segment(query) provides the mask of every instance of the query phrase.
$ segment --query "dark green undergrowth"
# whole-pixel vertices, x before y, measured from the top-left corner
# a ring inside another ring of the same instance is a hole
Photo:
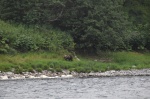
[[[87,56],[80,56],[78,57],[82,60],[79,61],[75,59],[72,61],[66,61],[63,59],[63,55],[66,53],[55,53],[43,52],[35,53],[31,52],[33,53],[25,53],[14,55],[0,55],[0,71],[4,72],[11,71],[16,73],[29,72],[33,72],[37,71],[38,72],[42,72],[43,70],[47,70],[53,72],[61,72],[64,70],[69,70],[70,72],[73,71],[81,73],[98,72],[102,72],[110,70],[122,70],[137,69],[150,68],[150,55],[149,53],[145,53],[129,52],[121,52],[109,53],[109,56],[106,52],[104,56],[93,56],[95,57]]]

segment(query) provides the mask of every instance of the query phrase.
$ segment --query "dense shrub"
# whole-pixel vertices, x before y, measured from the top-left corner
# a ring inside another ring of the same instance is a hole
[[[150,49],[149,31],[150,25],[150,2],[147,0],[21,0],[0,0],[0,19],[12,22],[19,24],[25,24],[28,28],[32,25],[36,25],[36,28],[32,29],[31,28],[26,30],[22,27],[14,30],[8,25],[9,28],[5,28],[5,31],[8,31],[9,40],[13,41],[17,40],[16,42],[15,48],[20,51],[42,50],[53,51],[57,51],[63,49],[72,50],[73,46],[74,46],[81,51],[88,52],[97,52],[100,50],[109,50],[113,51],[128,50]],[[23,44],[24,41],[20,41],[17,35],[21,35],[19,34],[24,34],[32,38],[30,40],[25,37],[27,41],[26,44]],[[61,29],[61,31],[57,31],[53,29],[52,31],[46,31],[51,29],[41,28],[42,26],[50,28],[51,26]],[[5,53],[7,52],[6,48],[1,49],[1,53]],[[138,35],[135,31],[132,26],[138,28]],[[133,31],[131,35],[128,30]],[[69,32],[66,34],[62,31]],[[142,28],[138,26],[141,24]],[[74,41],[77,44],[73,44]],[[26,48],[22,48],[23,45]],[[2,28],[4,27],[0,24]],[[129,38],[127,39],[127,35]],[[71,39],[70,34],[72,37]]]
[[[14,46],[18,51],[25,52],[29,51],[34,50],[35,46],[36,46],[33,41],[31,37],[26,35],[18,35],[20,36],[16,37],[16,39],[14,43]]]
[[[12,54],[16,53],[15,49],[11,48],[9,44],[10,44],[9,39],[4,36],[4,32],[2,31],[0,31],[0,54],[4,54],[8,53]]]
[[[0,53],[15,53],[16,51],[21,52],[35,51],[39,51],[43,50],[45,51],[54,52],[64,50],[68,50],[70,51],[74,49],[74,43],[72,37],[68,34],[66,34],[66,33],[56,29],[47,29],[43,27],[37,28],[37,26],[32,26],[30,29],[28,26],[28,28],[22,25],[17,25],[17,26],[0,21]]]
[[[60,29],[63,31],[69,31],[69,34],[61,35],[63,34],[58,32],[50,33],[53,36],[48,36],[45,41],[42,40],[41,39],[42,43],[40,43],[42,49],[47,50],[56,51],[60,49],[64,48],[68,50],[72,50],[72,44],[69,43],[73,41],[68,36],[70,33],[76,44],[76,48],[90,51],[95,52],[98,50],[117,50],[121,48],[124,49],[125,45],[123,39],[124,41],[124,33],[125,35],[128,24],[127,26],[127,19],[122,9],[123,5],[123,0],[115,0],[117,1],[111,0],[65,0],[36,0],[13,1],[9,2],[9,0],[2,0],[1,2],[0,0],[1,5],[0,6],[3,9],[0,9],[0,18],[4,20],[10,20],[16,22],[23,23],[27,25],[35,24],[34,25],[38,24],[40,26],[47,25],[51,25]],[[25,49],[29,50],[29,47]],[[54,36],[57,35],[56,37]]]

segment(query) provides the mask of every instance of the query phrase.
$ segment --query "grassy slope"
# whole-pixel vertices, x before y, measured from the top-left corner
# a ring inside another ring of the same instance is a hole
[[[0,55],[0,71],[12,71],[14,67],[16,73],[20,73],[23,71],[33,71],[33,69],[38,71],[47,70],[59,72],[64,69],[67,69],[71,71],[82,72],[88,72],[95,71],[93,72],[101,71],[114,70],[118,70],[137,69],[150,68],[150,54],[143,54],[135,52],[119,52],[111,53],[106,57],[100,57],[96,56],[94,59],[91,57],[86,57],[80,56],[81,61],[79,61],[75,59],[71,62],[69,61],[65,61],[63,58],[63,54],[53,53],[44,52],[42,53],[30,53],[18,54],[14,56],[10,55]],[[93,61],[96,59],[98,61]]]
[[[20,53],[12,55],[6,54],[0,54],[0,71],[13,71],[16,73],[20,73],[24,71],[28,71],[33,72],[33,70],[39,71],[40,72],[43,70],[49,70],[59,72],[64,69],[67,69],[71,71],[82,72],[89,72],[93,71],[95,72],[100,71],[113,70],[130,69],[135,68],[139,69],[146,68],[150,68],[150,55],[149,53],[141,54],[143,53],[131,52],[123,52],[107,53],[103,53],[99,56],[93,56],[95,57],[89,56],[78,55],[81,60],[82,61],[77,61],[75,58],[73,62],[65,61],[63,58],[64,54],[68,53],[63,50],[62,52],[53,53],[47,52],[36,52],[24,53]],[[22,26],[13,26],[2,21],[0,21],[0,31],[6,31],[3,33],[8,33],[12,38],[13,36],[13,34],[18,33],[17,34],[21,33],[25,33],[25,34],[29,33],[31,37],[31,35],[32,35],[38,38],[37,34],[38,34],[39,31],[35,32],[35,30],[31,28],[32,29],[26,29]],[[48,32],[44,30],[43,32]],[[13,33],[11,36],[10,33]]]

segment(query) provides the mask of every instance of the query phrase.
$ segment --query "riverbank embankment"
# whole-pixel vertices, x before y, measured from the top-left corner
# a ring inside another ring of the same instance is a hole
[[[142,69],[140,70],[134,69],[130,70],[122,70],[118,71],[112,70],[104,72],[96,72],[84,73],[70,72],[66,70],[62,71],[64,72],[58,73],[60,72],[55,73],[49,72],[51,71],[45,71],[47,70],[40,72],[42,73],[37,72],[33,73],[29,72],[24,72],[21,74],[15,74],[12,72],[1,72],[0,75],[0,80],[6,80],[21,79],[30,79],[45,78],[66,78],[81,77],[107,77],[122,76],[150,76],[150,69]]]

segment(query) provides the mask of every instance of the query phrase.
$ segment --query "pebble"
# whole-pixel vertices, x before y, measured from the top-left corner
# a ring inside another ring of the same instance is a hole
[[[63,71],[63,73],[54,73],[47,71],[43,71],[42,73],[34,72],[36,73],[25,72],[22,74],[15,74],[12,72],[0,72],[0,80],[16,79],[26,79],[31,78],[29,79],[33,78],[31,79],[40,78],[65,78],[80,77],[106,77],[110,76],[108,77],[115,76],[150,76],[150,69],[146,69],[138,70],[135,69],[131,70],[122,70],[118,71],[112,70],[104,72],[100,72],[94,73],[95,72],[87,73],[81,73],[71,72],[71,73],[68,71]]]

